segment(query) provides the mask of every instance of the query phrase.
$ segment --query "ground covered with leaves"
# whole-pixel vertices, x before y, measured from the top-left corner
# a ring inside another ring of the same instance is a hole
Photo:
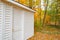
[[[48,34],[40,32],[36,32],[34,36],[28,39],[29,40],[60,40],[60,34]]]
[[[60,28],[58,26],[57,28],[54,26],[50,26],[46,27],[39,27],[35,28],[35,32],[34,36],[28,39],[29,40],[60,40]]]

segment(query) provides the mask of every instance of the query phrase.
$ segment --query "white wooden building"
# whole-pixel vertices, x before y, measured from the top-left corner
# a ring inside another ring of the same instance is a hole
[[[26,40],[34,35],[34,13],[35,11],[29,8],[18,3],[13,1],[14,0],[0,0],[0,40]]]

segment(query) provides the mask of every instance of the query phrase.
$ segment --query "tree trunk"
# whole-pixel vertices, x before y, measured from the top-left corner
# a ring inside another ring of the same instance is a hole
[[[29,0],[29,7],[32,8],[33,4],[33,0]]]
[[[45,27],[45,20],[47,12],[48,2],[48,0],[46,0],[47,4],[46,2],[47,5],[45,7],[45,11],[43,21],[42,27]]]

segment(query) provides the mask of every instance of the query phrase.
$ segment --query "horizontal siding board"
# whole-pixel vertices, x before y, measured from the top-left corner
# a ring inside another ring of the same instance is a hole
[[[12,40],[12,14],[13,10],[12,6],[6,5],[5,6],[5,22],[4,20],[5,24],[5,28],[4,37],[5,40]]]
[[[3,22],[3,8],[4,10],[3,6],[4,6],[2,2],[0,2],[0,40],[2,40],[3,34],[3,25],[4,27]]]

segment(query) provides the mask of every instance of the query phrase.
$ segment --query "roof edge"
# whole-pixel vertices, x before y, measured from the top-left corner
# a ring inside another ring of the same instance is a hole
[[[16,5],[17,6],[18,6],[27,10],[32,11],[30,12],[35,12],[37,11],[33,10],[32,9],[25,6],[21,4],[14,1],[8,0],[6,0],[6,1]]]

